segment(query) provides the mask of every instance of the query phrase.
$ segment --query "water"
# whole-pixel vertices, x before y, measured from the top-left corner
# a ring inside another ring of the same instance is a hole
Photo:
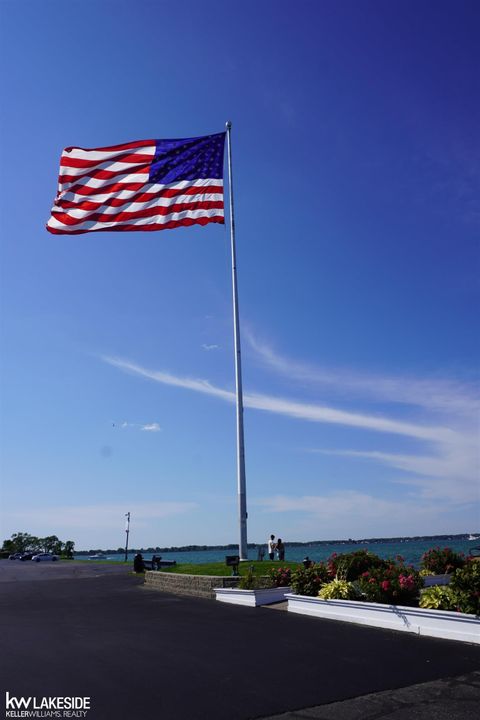
[[[405,538],[404,540],[393,542],[350,543],[312,544],[307,546],[291,547],[286,543],[285,559],[289,561],[300,562],[307,556],[315,562],[326,560],[334,551],[338,554],[362,549],[371,551],[383,558],[394,558],[398,555],[402,556],[407,563],[419,567],[422,555],[433,547],[448,547],[457,552],[467,555],[471,547],[480,545],[480,541],[456,540],[416,540]],[[175,552],[167,551],[155,554],[165,560],[175,560],[179,564],[197,564],[219,562],[225,562],[225,556],[235,554],[236,550],[213,549],[207,550]],[[109,560],[124,561],[124,554],[113,554],[107,556]],[[249,560],[257,560],[258,549],[249,549]],[[88,556],[76,554],[75,559],[88,561]],[[145,552],[142,556],[146,559],[152,559],[152,553]],[[129,553],[128,560],[133,562],[134,553]],[[267,554],[264,561],[269,562]]]

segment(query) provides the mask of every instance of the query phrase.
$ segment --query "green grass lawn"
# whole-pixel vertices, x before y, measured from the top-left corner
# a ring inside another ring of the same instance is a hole
[[[232,569],[226,566],[224,561],[215,563],[195,564],[179,564],[175,566],[167,568],[161,568],[162,572],[198,575],[223,576],[228,576],[232,574]],[[282,567],[287,567],[293,570],[299,567],[299,562],[277,561],[248,561],[239,563],[239,573],[242,577],[246,574],[252,565],[256,576],[268,575],[270,570]]]

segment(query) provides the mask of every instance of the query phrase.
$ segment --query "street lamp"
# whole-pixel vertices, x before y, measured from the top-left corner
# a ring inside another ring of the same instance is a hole
[[[129,538],[130,518],[130,512],[126,512],[125,517],[127,518],[126,522],[126,526],[125,530],[126,534],[125,555],[125,562],[127,562],[128,558],[128,542]]]

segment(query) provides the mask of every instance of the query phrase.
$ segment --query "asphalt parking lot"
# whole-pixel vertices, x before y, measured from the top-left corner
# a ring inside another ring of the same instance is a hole
[[[91,708],[86,716],[90,720],[243,720],[281,716],[286,720],[303,718],[388,719],[447,717],[460,720],[477,718],[480,693],[480,646],[424,638],[257,608],[236,607],[198,598],[179,597],[147,589],[123,566],[77,563],[24,563],[0,560],[0,630],[3,651],[0,658],[1,696],[31,697],[90,696]]]

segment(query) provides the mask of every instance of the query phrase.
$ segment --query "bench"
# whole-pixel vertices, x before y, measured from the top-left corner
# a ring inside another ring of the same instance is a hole
[[[145,569],[154,570],[158,570],[164,567],[169,567],[176,566],[176,561],[169,561],[159,560],[153,561],[144,559],[143,561]]]

